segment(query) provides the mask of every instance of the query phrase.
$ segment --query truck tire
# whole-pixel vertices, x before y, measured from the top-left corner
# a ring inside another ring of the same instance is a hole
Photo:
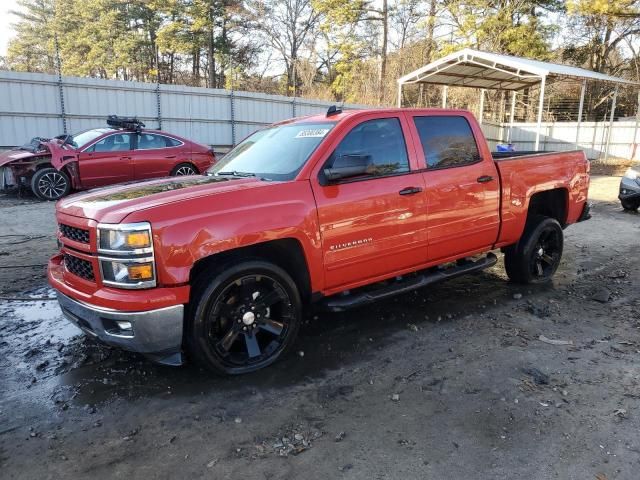
[[[537,216],[528,222],[523,235],[518,243],[506,249],[504,259],[506,272],[511,281],[522,284],[539,283],[545,283],[550,281],[558,268],[563,253],[563,231],[558,221],[552,218],[541,216]]]
[[[65,172],[51,167],[47,167],[36,171],[31,180],[31,189],[38,199],[51,201],[59,199],[68,194],[71,188],[71,184],[70,179]]]
[[[186,163],[181,163],[174,167],[170,173],[170,176],[177,176],[194,175],[198,175],[198,170],[193,164],[185,162]]]
[[[268,366],[284,355],[294,342],[300,326],[302,314],[302,300],[296,284],[286,272],[275,264],[260,260],[250,260],[227,266],[209,274],[204,274],[195,282],[187,320],[186,341],[187,351],[203,366],[216,373],[231,375],[248,373]]]
[[[623,199],[622,201],[621,199],[621,204],[624,210],[631,211],[637,211],[640,207],[640,199],[631,200],[627,199]]]

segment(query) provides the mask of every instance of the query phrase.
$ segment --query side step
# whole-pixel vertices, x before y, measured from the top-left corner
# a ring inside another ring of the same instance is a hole
[[[435,283],[460,276],[469,273],[482,270],[496,264],[497,260],[496,255],[490,252],[484,257],[475,261],[470,261],[448,268],[444,268],[433,271],[428,271],[406,279],[398,280],[389,285],[385,285],[379,288],[359,293],[355,293],[346,295],[340,294],[326,298],[323,302],[325,308],[334,312],[339,312],[358,307],[380,300],[411,291]]]

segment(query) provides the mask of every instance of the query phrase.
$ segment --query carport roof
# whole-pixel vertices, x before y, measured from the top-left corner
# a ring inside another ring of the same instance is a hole
[[[480,51],[467,48],[446,56],[408,74],[397,80],[400,85],[407,84],[421,83],[489,89],[510,90],[520,90],[540,83],[543,78],[550,77],[562,77],[600,81],[617,84],[638,85],[636,82],[595,72],[581,68],[511,56]]]

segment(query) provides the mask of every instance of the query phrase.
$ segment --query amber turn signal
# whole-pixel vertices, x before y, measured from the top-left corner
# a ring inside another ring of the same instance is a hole
[[[128,276],[130,280],[140,281],[149,280],[153,279],[153,268],[151,262],[146,264],[128,265]]]
[[[148,247],[151,245],[149,233],[148,231],[135,231],[126,233],[126,245],[131,248],[143,248]]]

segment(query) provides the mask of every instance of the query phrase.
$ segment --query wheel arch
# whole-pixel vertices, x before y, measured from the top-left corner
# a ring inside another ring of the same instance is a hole
[[[569,193],[566,188],[562,187],[548,190],[540,191],[533,194],[529,201],[527,212],[527,224],[534,218],[540,215],[556,219],[564,229],[567,224],[569,197]]]
[[[221,265],[249,258],[265,260],[275,264],[286,271],[298,286],[303,303],[309,303],[312,294],[310,273],[303,246],[297,238],[284,238],[279,239],[263,242],[218,253],[197,260],[191,269],[189,281],[192,286],[203,274],[213,270]]]

